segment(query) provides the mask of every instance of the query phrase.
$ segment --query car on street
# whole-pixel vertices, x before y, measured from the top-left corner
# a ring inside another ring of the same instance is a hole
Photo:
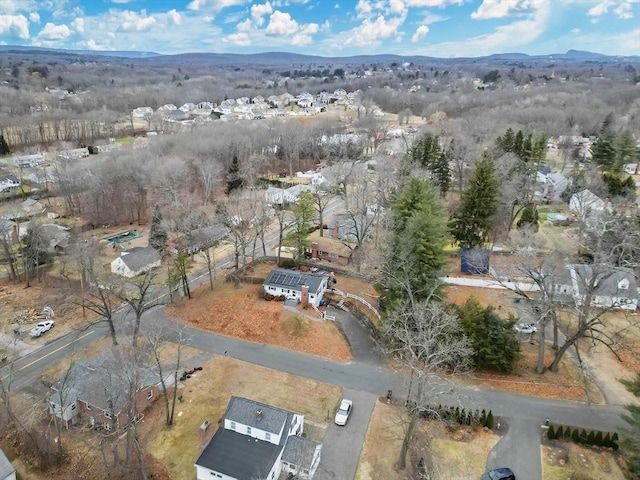
[[[510,468],[499,468],[497,469],[489,470],[482,476],[482,480],[515,480],[515,475]]]
[[[518,333],[528,334],[532,334],[537,332],[537,328],[536,324],[532,323],[518,323],[513,326],[513,329]]]
[[[29,332],[30,337],[39,337],[49,330],[54,326],[54,321],[50,320],[37,323]]]
[[[350,414],[352,410],[352,401],[347,399],[342,399],[339,407],[336,413],[334,421],[336,425],[343,426],[346,424]]]

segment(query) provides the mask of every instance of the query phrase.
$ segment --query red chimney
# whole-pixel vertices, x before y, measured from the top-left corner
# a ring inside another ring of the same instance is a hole
[[[318,243],[316,242],[312,242],[311,246],[312,254],[312,258],[318,258]]]
[[[256,414],[256,418],[257,420],[261,420],[263,414],[262,409],[257,409]]]
[[[202,452],[206,447],[209,442],[210,438],[209,440],[208,429],[210,424],[209,420],[205,420],[201,425],[199,429],[199,440],[200,452]]]
[[[338,238],[339,234],[339,223],[336,221],[333,228],[332,235],[334,238]]]
[[[303,307],[304,308],[308,306],[309,302],[309,286],[307,285],[303,285],[301,291],[301,303]]]

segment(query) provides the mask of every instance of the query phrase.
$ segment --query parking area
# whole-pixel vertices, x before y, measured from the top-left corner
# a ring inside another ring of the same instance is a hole
[[[320,480],[352,480],[355,476],[362,447],[367,433],[369,422],[377,396],[368,393],[344,389],[344,397],[353,401],[353,408],[347,424],[343,426],[338,426],[332,421],[324,437],[320,465],[313,479]]]

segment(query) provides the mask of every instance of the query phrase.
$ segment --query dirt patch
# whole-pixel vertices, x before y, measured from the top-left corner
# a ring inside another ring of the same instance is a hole
[[[553,446],[541,446],[543,480],[564,480],[568,478],[579,478],[587,480],[592,479],[600,479],[623,480],[627,478],[618,464],[620,458],[618,454],[610,450],[585,447],[569,442],[554,442]]]
[[[263,289],[261,285],[242,284],[236,289],[232,283],[217,278],[212,292],[207,284],[195,289],[192,300],[186,300],[176,307],[167,309],[168,314],[173,318],[201,329],[258,343],[267,344],[345,362],[351,360],[350,350],[342,335],[332,322],[313,321],[300,314],[296,314],[285,310],[282,302],[264,300],[261,295]],[[310,310],[309,315],[315,313]]]

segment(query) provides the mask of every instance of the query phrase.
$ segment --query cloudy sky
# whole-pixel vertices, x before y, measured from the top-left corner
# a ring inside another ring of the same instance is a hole
[[[284,51],[327,56],[386,53],[444,57],[479,56],[494,53],[517,52],[532,54],[562,53],[570,49],[586,50],[603,54],[640,55],[640,0],[277,0],[259,1],[237,0],[0,0],[0,44],[99,50],[129,50],[152,51],[165,54],[192,52],[225,52],[248,53],[268,51]]]

